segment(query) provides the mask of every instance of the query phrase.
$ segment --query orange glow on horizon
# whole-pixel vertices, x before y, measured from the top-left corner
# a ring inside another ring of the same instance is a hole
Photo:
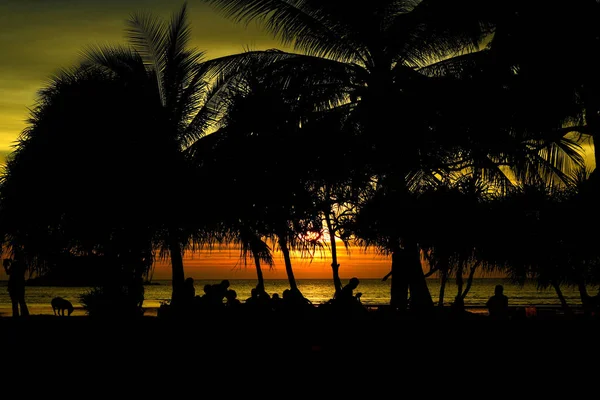
[[[186,276],[190,276],[196,279],[255,279],[257,274],[253,259],[242,260],[238,249],[234,247],[221,247],[210,250],[201,250],[184,256],[184,268]],[[338,246],[338,262],[340,266],[339,272],[341,279],[348,279],[354,276],[365,279],[381,279],[391,270],[391,258],[377,253],[373,250],[367,251],[357,247],[351,248],[347,251],[343,246]],[[328,247],[317,252],[312,259],[295,251],[291,253],[293,273],[296,279],[328,279],[332,277],[331,260],[331,254]],[[267,265],[261,265],[264,279],[287,279],[283,257],[281,251],[274,251],[274,264],[272,268]],[[152,280],[171,279],[170,259],[156,261]]]

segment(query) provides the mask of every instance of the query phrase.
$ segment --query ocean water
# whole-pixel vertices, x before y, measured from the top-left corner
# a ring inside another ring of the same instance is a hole
[[[495,284],[504,284],[504,293],[509,297],[510,306],[559,306],[560,302],[554,290],[538,290],[533,282],[520,287],[502,279],[485,278],[475,279],[464,304],[468,307],[483,307],[488,298],[494,293]],[[50,302],[53,297],[59,296],[70,300],[76,308],[81,308],[80,296],[90,290],[90,287],[34,286],[26,286],[26,303],[39,314],[53,314]],[[361,292],[363,305],[382,305],[389,304],[391,280],[383,281],[379,279],[362,279],[355,292]],[[330,299],[333,294],[333,282],[328,279],[300,279],[296,281],[301,292],[315,305],[323,303]],[[145,299],[142,307],[149,308],[158,308],[163,302],[167,302],[171,299],[172,288],[170,280],[163,280],[145,286]],[[256,286],[257,280],[230,280],[230,288],[236,290],[239,299],[243,302],[249,297],[251,289]],[[290,286],[287,280],[265,280],[265,288],[268,293],[281,293]],[[576,288],[562,287],[562,291],[570,305],[581,305],[579,293]],[[6,280],[0,283],[0,308],[10,309],[10,300],[6,286]],[[457,291],[456,286],[451,282],[446,285],[444,297],[444,305],[450,305]],[[437,305],[439,298],[439,279],[428,279],[428,284],[433,300]],[[196,294],[203,295],[203,285],[217,283],[220,280],[195,280]],[[588,294],[596,294],[595,288],[591,288]],[[342,280],[343,284],[347,284],[347,280]]]

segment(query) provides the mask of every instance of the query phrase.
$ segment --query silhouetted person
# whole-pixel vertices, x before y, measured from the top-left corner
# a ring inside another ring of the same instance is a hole
[[[241,302],[237,297],[237,292],[233,289],[228,289],[226,292],[225,296],[226,300],[225,306],[229,309],[239,309],[242,303]]]
[[[229,280],[225,279],[226,280],[222,280],[219,284],[214,284],[212,287],[211,292],[211,296],[214,296],[215,303],[222,303],[226,296],[227,290],[229,290],[230,284]]]
[[[254,308],[258,306],[258,297],[259,293],[257,288],[252,288],[251,291],[250,297],[249,297],[245,300],[245,304],[249,307],[250,307]]]
[[[3,259],[3,265],[9,278],[8,283],[8,290],[12,305],[12,313],[13,317],[28,316],[29,314],[28,308],[25,301],[25,266],[21,259],[17,257],[13,260],[9,259]],[[20,308],[20,314],[19,311],[19,306]]]
[[[454,301],[451,305],[451,316],[455,318],[461,318],[465,316],[465,306],[463,297],[459,295],[457,295]]]
[[[363,305],[360,299],[363,293],[354,293],[354,291],[358,286],[360,282],[358,278],[354,277],[349,280],[349,281],[334,297],[333,304],[335,308],[335,312],[342,316],[347,317],[361,316],[366,315],[367,310]]]
[[[280,311],[282,307],[282,300],[278,293],[273,293],[270,300],[271,304],[271,309],[274,311]]]
[[[495,288],[495,294],[489,298],[486,304],[489,314],[490,318],[498,320],[507,320],[509,316],[508,298],[503,292],[503,286],[499,283]]]
[[[349,281],[341,290],[336,298],[340,303],[349,304],[359,301],[361,293],[357,293],[357,296],[354,295],[354,291],[358,286],[360,282],[358,278],[354,277],[349,280]]]
[[[185,279],[184,284],[184,300],[187,305],[191,304],[193,301],[195,296],[195,292],[194,279],[191,277],[189,277]]]
[[[226,299],[226,294],[229,289],[230,283],[228,280],[223,280],[219,283],[204,287],[205,293],[203,297],[203,305],[208,308],[212,312],[219,312],[219,310],[222,310],[225,304],[224,302]]]

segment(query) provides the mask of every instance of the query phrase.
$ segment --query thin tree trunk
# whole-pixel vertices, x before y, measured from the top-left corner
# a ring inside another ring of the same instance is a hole
[[[404,312],[408,309],[409,283],[408,275],[406,273],[407,269],[403,267],[403,263],[402,261],[404,253],[402,249],[398,246],[393,249],[391,257],[392,263],[391,267],[392,281],[390,291],[391,289],[390,305],[393,310]]]
[[[463,293],[461,293],[461,297],[464,299],[470,290],[471,287],[473,282],[475,272],[477,268],[481,263],[481,259],[475,262],[475,264],[471,267],[467,281],[466,287]]]
[[[438,307],[443,307],[444,298],[446,285],[448,280],[448,270],[449,260],[446,256],[442,257],[438,263],[440,274],[440,289],[439,294]]]
[[[172,294],[171,305],[177,306],[182,298],[185,278],[183,261],[182,256],[182,250],[177,236],[172,229],[169,233],[169,247],[172,269]]]
[[[278,235],[278,242],[284,258],[286,271],[291,291],[295,292],[299,291],[297,285],[294,275],[292,267],[290,255],[286,240],[283,235]]]
[[[585,314],[587,315],[591,314],[593,306],[592,307],[591,300],[591,296],[588,294],[586,285],[584,281],[580,280],[577,284],[583,309]]]
[[[264,292],[264,279],[261,266],[260,257],[257,253],[253,251],[254,260],[255,264],[258,282],[257,286],[256,287],[259,292]]]
[[[448,278],[446,271],[442,271],[440,279],[440,286],[438,303],[438,307],[443,307],[445,293],[445,289]]]
[[[429,314],[434,308],[434,303],[428,288],[421,261],[420,249],[416,243],[412,242],[407,242],[403,251],[405,254],[406,265],[404,268],[408,269],[409,283],[409,287],[411,299],[411,303],[410,305],[411,311],[417,314]]]
[[[464,282],[462,274],[463,270],[463,261],[459,261],[459,265],[456,272],[457,297],[458,296],[462,296]]]
[[[331,213],[326,211],[325,216],[326,224],[329,234],[331,249],[332,262],[331,264],[333,276],[334,292],[336,295],[340,292],[342,288],[342,284],[341,280],[339,276],[339,270],[340,264],[337,263],[337,256],[336,237],[331,220]]]
[[[573,311],[572,310],[568,304],[560,288],[560,286],[556,281],[552,280],[551,283],[556,292],[561,304],[561,306],[565,313],[571,316],[573,315]]]

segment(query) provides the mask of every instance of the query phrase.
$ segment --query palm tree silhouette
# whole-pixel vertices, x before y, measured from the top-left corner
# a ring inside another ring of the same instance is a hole
[[[188,210],[182,203],[194,197],[189,183],[193,181],[186,151],[189,146],[207,133],[209,127],[216,115],[211,105],[211,97],[219,94],[217,89],[210,89],[218,73],[222,71],[223,63],[203,60],[203,53],[195,49],[188,49],[190,27],[187,17],[187,4],[185,1],[180,10],[174,14],[168,22],[144,12],[133,13],[129,19],[127,33],[131,48],[100,46],[91,46],[84,53],[87,63],[124,78],[146,82],[148,100],[157,103],[156,114],[152,115],[156,127],[148,133],[162,144],[162,158],[166,160],[164,174],[169,177],[164,183],[170,196],[159,213],[162,219],[160,255],[171,259],[173,289],[172,304],[177,305],[181,296],[185,277],[182,253],[191,246],[197,226],[190,226]]]
[[[445,58],[460,50],[475,49],[484,33],[480,21],[467,18],[463,2],[449,4],[432,1],[391,1],[363,4],[360,8],[348,7],[342,1],[306,1],[206,0],[236,21],[261,21],[276,36],[307,56],[296,61],[294,66],[316,71],[306,80],[309,85],[324,84],[337,85],[340,94],[338,104],[349,104],[347,120],[363,137],[364,160],[373,173],[383,179],[381,184],[389,191],[405,191],[409,188],[410,174],[422,168],[423,153],[430,142],[427,113],[431,112],[427,75],[419,74],[418,69],[434,61]],[[395,251],[412,252],[416,257],[403,257],[403,267],[415,271],[421,269],[417,242],[405,236],[396,240],[403,243],[393,247]],[[407,296],[409,285],[398,273],[392,285],[392,292],[405,291],[398,296]],[[428,291],[413,290],[413,303],[432,304]],[[422,287],[425,282],[416,272],[403,275],[415,286]],[[403,117],[400,124],[397,118],[399,111]],[[394,145],[400,136],[402,146]],[[393,197],[399,200],[408,198],[402,195]]]
[[[290,250],[308,250],[308,246],[316,242],[307,238],[306,233],[320,231],[320,222],[310,193],[307,189],[305,168],[310,164],[304,145],[312,145],[299,133],[306,113],[301,102],[297,100],[298,92],[287,90],[281,85],[281,81],[289,81],[288,77],[275,78],[276,71],[269,67],[278,65],[270,55],[277,57],[278,53],[248,52],[245,56],[245,70],[229,82],[226,95],[220,99],[224,102],[218,107],[223,117],[217,130],[209,136],[197,142],[190,150],[192,157],[200,167],[203,181],[210,182],[215,191],[211,208],[219,216],[228,239],[241,245],[242,254],[248,250],[254,255],[259,281],[259,287],[264,287],[258,260],[270,262],[271,253],[266,241],[271,241],[283,254],[290,288],[294,293],[299,293],[292,265]]]
[[[540,289],[554,288],[566,313],[573,312],[563,295],[561,287],[568,286],[578,288],[583,305],[589,300],[588,288],[598,284],[597,270],[600,260],[594,248],[596,239],[587,233],[586,225],[595,223],[597,217],[591,214],[589,219],[572,219],[583,210],[591,199],[581,192],[586,184],[593,184],[587,178],[577,185],[549,187],[542,182],[528,182],[516,188],[507,195],[491,202],[490,222],[498,226],[492,233],[482,246],[484,259],[503,268],[511,280],[520,284],[530,280],[534,281]]]
[[[152,120],[137,121],[137,117],[152,110],[152,104],[144,103],[143,88],[134,84],[127,85],[102,71],[88,66],[59,72],[38,95],[38,102],[32,111],[28,126],[21,134],[3,172],[0,183],[0,218],[2,222],[2,247],[22,249],[27,266],[32,272],[62,280],[63,284],[78,282],[87,285],[103,284],[115,277],[115,285],[123,283],[125,275],[131,274],[128,284],[147,273],[152,263],[152,247],[153,233],[148,224],[147,215],[154,206],[146,198],[147,188],[153,184],[160,162],[156,162],[157,151],[152,142],[142,140],[146,131],[152,127]],[[90,265],[106,257],[114,261],[97,271]],[[87,257],[88,262],[75,268],[77,257]],[[124,236],[130,236],[129,241],[119,240]]]
[[[58,210],[67,210],[74,214],[67,222],[87,235],[81,243],[62,243],[62,248],[83,247],[88,249],[98,243],[106,243],[115,228],[131,222],[145,243],[151,243],[158,247],[158,257],[171,257],[173,284],[173,303],[177,305],[184,282],[183,251],[197,241],[211,240],[208,234],[200,229],[204,215],[197,213],[187,214],[187,201],[199,197],[195,187],[188,183],[194,181],[194,169],[190,167],[187,148],[205,134],[216,116],[211,100],[219,95],[217,75],[226,71],[231,60],[226,57],[219,60],[203,60],[203,53],[187,47],[190,35],[186,2],[180,9],[168,22],[143,12],[131,14],[127,30],[130,46],[93,45],[84,50],[82,62],[72,71],[62,71],[40,95],[40,102],[9,166],[3,187],[5,196],[12,197],[19,182],[38,182],[35,174],[47,158],[42,155],[44,146],[55,144],[64,156],[57,162],[56,176],[71,177],[71,181],[64,180],[62,186],[54,189],[66,195],[60,198],[63,202],[47,199],[40,208],[30,202],[42,198],[39,193],[26,202],[34,211],[26,218],[30,225],[13,225],[12,230],[23,238],[29,237],[21,226],[40,230],[39,235],[50,226],[58,227],[54,238],[59,238],[65,223]],[[112,164],[99,159],[94,166],[89,152],[82,152],[81,148],[90,149],[101,127],[106,135],[121,133],[113,138],[113,143],[127,144],[122,147],[109,146],[107,141],[99,141],[104,147],[96,147],[94,155],[113,155]],[[73,193],[72,182],[82,183],[97,206],[95,224],[85,223],[92,214],[87,207],[92,203],[78,201],[82,195],[66,196]],[[20,204],[7,198],[3,203],[6,218],[11,218],[11,211]],[[133,155],[128,162],[121,150],[130,149]],[[79,165],[79,169],[70,172],[66,166]],[[76,135],[86,125],[86,135]],[[124,203],[129,207],[127,212],[111,212],[124,209]],[[96,230],[89,228],[98,224],[105,228]],[[94,109],[106,111],[102,118]],[[70,230],[72,237],[83,237]],[[109,186],[109,176],[114,179]],[[48,240],[48,247],[55,242]]]
[[[578,139],[591,138],[592,144],[596,142],[599,124],[600,98],[600,87],[597,76],[598,62],[591,49],[597,49],[600,43],[600,30],[596,22],[600,14],[600,4],[593,0],[583,0],[563,4],[553,3],[542,10],[532,4],[515,1],[498,2],[490,19],[496,25],[495,34],[490,43],[490,58],[496,65],[496,69],[504,72],[505,77],[513,75],[512,85],[518,84],[522,94],[517,101],[528,104],[528,117],[553,129],[556,135],[565,135],[570,134]],[[600,156],[594,152],[597,166]],[[555,122],[555,126],[547,126],[548,122]],[[539,41],[540,35],[545,39]]]

